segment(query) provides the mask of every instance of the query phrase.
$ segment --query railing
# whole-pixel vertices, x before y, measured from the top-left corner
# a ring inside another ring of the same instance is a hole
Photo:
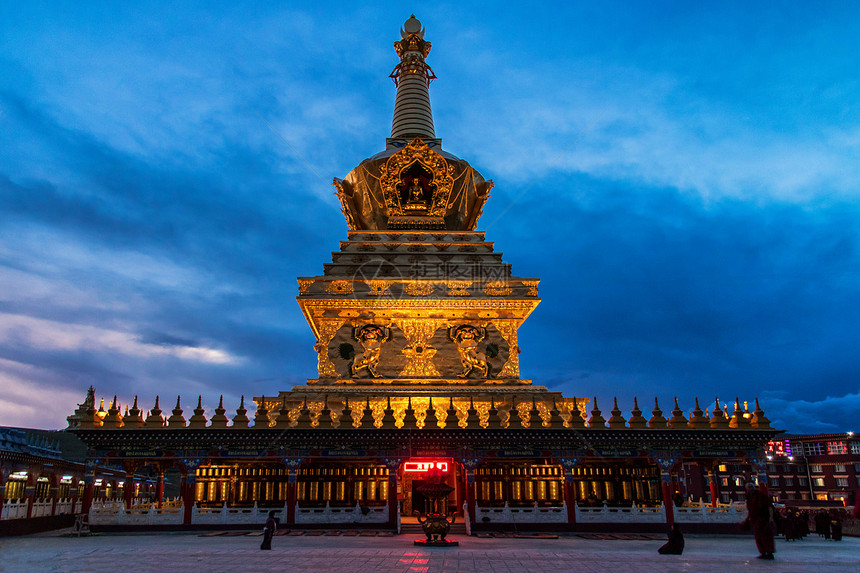
[[[519,507],[511,508],[507,502],[500,508],[489,508],[476,506],[476,523],[567,523],[567,507],[564,503],[562,506],[546,507],[540,506],[536,503],[531,507]],[[467,509],[465,515],[469,515]]]
[[[253,507],[229,507],[225,502],[220,508],[199,508],[196,504],[192,512],[191,519],[192,524],[247,524],[262,525],[266,521],[269,511],[275,510],[281,512],[281,519],[285,519],[287,511],[287,504],[279,508],[259,508],[256,502]]]
[[[721,505],[713,507],[700,501],[699,505],[676,507],[674,509],[674,520],[680,523],[739,523],[745,519],[747,515],[746,506],[737,504]]]
[[[601,507],[582,507],[577,504],[575,508],[576,523],[597,523],[602,522],[625,523],[666,523],[666,517],[663,505],[656,507],[634,505],[617,507],[608,505],[604,503]]]
[[[2,513],[0,513],[0,519],[6,520],[26,518],[28,517],[29,501],[25,498],[15,500],[4,500],[2,508]]]
[[[357,502],[355,506],[337,507],[331,507],[328,501],[323,508],[303,508],[296,504],[295,511],[295,524],[360,523],[388,523],[388,506],[370,507],[362,507]]]

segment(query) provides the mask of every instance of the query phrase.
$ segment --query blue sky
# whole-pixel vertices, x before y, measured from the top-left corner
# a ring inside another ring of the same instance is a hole
[[[388,75],[398,60],[391,45],[413,9],[434,46],[428,60],[438,77],[430,89],[436,129],[445,149],[465,159],[497,184],[479,225],[519,276],[540,277],[543,302],[520,330],[522,375],[567,395],[597,396],[606,411],[615,395],[628,411],[635,395],[643,406],[658,396],[665,411],[674,395],[688,411],[695,395],[704,401],[759,398],[775,425],[793,432],[852,431],[860,408],[860,75],[860,5],[853,3],[763,2],[682,2],[522,4],[438,3],[406,4],[145,2],[3,3],[0,15],[0,424],[60,428],[90,384],[103,396],[141,397],[142,407],[181,392],[188,411],[199,393],[211,409],[221,393],[232,409],[241,395],[273,394],[315,376],[314,340],[295,302],[297,276],[317,275],[347,231],[330,183],[385,146],[396,91]]]

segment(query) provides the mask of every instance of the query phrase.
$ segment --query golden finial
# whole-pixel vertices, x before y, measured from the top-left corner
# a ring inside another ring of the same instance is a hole
[[[638,405],[638,398],[634,396],[634,407],[631,411],[631,417],[628,421],[628,427],[632,429],[643,429],[647,427],[647,419],[642,416],[642,412]]]
[[[695,397],[695,406],[688,424],[689,427],[695,429],[702,429],[709,428],[710,426],[709,416],[705,416],[700,407],[698,397]]]
[[[648,426],[650,428],[667,428],[667,420],[663,415],[662,411],[659,407],[658,400],[655,396],[655,403],[654,408],[652,411],[652,417],[649,421]]]
[[[241,395],[240,400],[240,405],[236,410],[236,414],[233,418],[231,428],[236,429],[245,429],[249,428],[250,420],[247,415],[247,410],[244,405],[244,395]]]
[[[595,395],[593,404],[593,408],[591,412],[591,416],[588,420],[588,427],[594,429],[601,428],[605,428],[605,421],[599,408],[598,407],[597,399]]]
[[[673,429],[684,428],[688,427],[688,420],[684,417],[683,412],[679,407],[678,398],[674,396],[674,408],[672,412],[673,416],[668,422],[669,427]]]
[[[618,406],[617,397],[614,397],[614,405],[611,411],[611,416],[608,422],[608,426],[613,429],[626,428],[626,419],[622,416],[622,412]]]
[[[757,429],[771,429],[770,420],[765,416],[764,411],[760,408],[759,403],[758,396],[755,399],[755,409],[753,413],[753,418],[751,422],[751,427]]]
[[[223,393],[219,398],[219,402],[218,406],[215,410],[215,413],[212,417],[210,421],[210,428],[226,428],[229,421],[225,414],[226,410],[223,406]]]

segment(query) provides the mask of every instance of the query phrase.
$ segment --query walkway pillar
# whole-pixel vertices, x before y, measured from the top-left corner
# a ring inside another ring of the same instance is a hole
[[[393,467],[389,466],[388,483],[388,507],[389,511],[388,522],[389,526],[395,527],[397,522],[398,503],[397,494],[397,466]]]
[[[564,500],[567,510],[567,518],[568,524],[573,525],[576,523],[576,506],[575,485],[573,479],[573,467],[569,468],[564,468],[564,481],[563,485],[564,489]]]
[[[710,490],[711,500],[711,506],[716,508],[718,501],[718,492],[716,482],[716,478],[713,470],[708,470],[708,481]]]
[[[192,522],[193,512],[196,499],[196,477],[194,469],[188,469],[183,475],[183,482],[185,486],[182,491],[182,499],[184,512],[183,519],[183,523],[189,526]]]
[[[663,470],[661,474],[662,490],[663,502],[666,515],[666,520],[667,524],[672,525],[674,522],[674,505],[671,487],[671,472]]]
[[[287,468],[287,508],[286,523],[289,525],[295,525],[295,509],[297,501],[297,476],[298,470],[294,468]]]
[[[164,481],[165,473],[163,469],[159,468],[158,471],[157,483],[156,492],[157,508],[162,508],[162,504],[164,495]]]
[[[468,511],[468,515],[464,515],[464,519],[469,519],[472,524],[476,524],[476,504],[475,477],[474,468],[467,468],[465,472],[466,482],[466,499]]]

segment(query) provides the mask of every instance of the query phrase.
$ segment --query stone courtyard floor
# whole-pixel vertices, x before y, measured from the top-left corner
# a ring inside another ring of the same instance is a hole
[[[752,537],[740,536],[687,536],[684,556],[662,556],[655,553],[663,540],[603,540],[566,536],[555,539],[492,539],[458,536],[461,546],[448,548],[418,548],[411,543],[417,536],[372,537],[366,536],[278,536],[273,539],[273,551],[259,551],[261,537],[245,535],[202,537],[195,533],[143,534],[102,534],[81,538],[65,537],[61,531],[16,538],[0,538],[0,571],[11,573],[70,572],[164,572],[236,573],[276,571],[316,573],[381,572],[526,572],[557,571],[662,573],[675,571],[694,572],[753,571],[793,572],[860,571],[860,538],[846,538],[839,542],[826,541],[814,535],[790,544],[778,538],[776,560],[759,561]]]

